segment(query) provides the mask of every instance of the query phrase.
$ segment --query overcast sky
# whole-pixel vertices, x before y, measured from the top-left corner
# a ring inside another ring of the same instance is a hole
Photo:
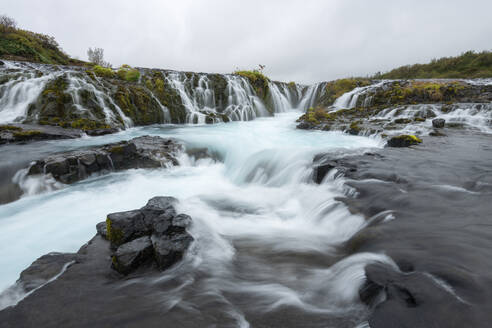
[[[456,55],[467,50],[492,50],[492,0],[397,1],[359,0],[303,0],[299,1],[277,0],[237,0],[177,0],[169,1],[147,0],[92,0],[78,1],[56,0],[2,0],[0,11],[16,19],[21,28],[54,36],[68,55],[86,60],[87,47],[101,47],[105,49],[105,58],[115,66],[125,64],[136,66],[207,72],[227,73],[237,69],[251,69],[260,64],[266,65],[265,73],[275,80],[306,82],[323,81],[349,76],[363,76],[409,63],[426,62],[435,57]]]

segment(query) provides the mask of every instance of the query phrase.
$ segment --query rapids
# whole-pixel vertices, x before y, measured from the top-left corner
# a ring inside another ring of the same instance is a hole
[[[365,220],[360,216],[350,214],[345,206],[334,200],[346,192],[341,181],[331,178],[319,186],[312,182],[312,157],[318,153],[360,153],[383,144],[376,138],[349,136],[339,132],[303,131],[295,129],[295,120],[300,114],[296,111],[289,111],[270,118],[261,118],[247,122],[220,123],[213,125],[159,125],[129,129],[114,135],[70,140],[37,143],[37,149],[47,153],[128,139],[141,135],[155,135],[176,138],[184,142],[188,150],[206,148],[215,159],[197,159],[184,153],[180,157],[180,166],[153,170],[134,170],[95,177],[69,186],[56,186],[40,194],[28,195],[15,202],[0,207],[0,265],[4,268],[0,274],[0,287],[4,289],[15,282],[20,272],[39,256],[52,251],[73,252],[94,235],[96,223],[104,220],[107,213],[140,207],[150,198],[156,195],[170,195],[180,199],[180,211],[192,215],[194,222],[191,232],[196,240],[194,251],[189,253],[183,265],[188,266],[191,277],[205,273],[209,276],[206,282],[194,287],[196,293],[220,294],[230,292],[249,294],[264,311],[288,304],[308,311],[343,312],[356,309],[358,303],[358,288],[364,280],[363,266],[369,262],[380,261],[392,263],[390,259],[381,254],[359,254],[346,258],[337,247],[365,226]]]

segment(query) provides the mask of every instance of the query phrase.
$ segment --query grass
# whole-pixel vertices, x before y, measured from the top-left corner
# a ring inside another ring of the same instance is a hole
[[[381,79],[414,79],[437,78],[488,78],[492,77],[492,51],[484,51],[480,52],[468,51],[458,56],[452,57],[445,57],[437,59],[433,59],[430,63],[424,64],[420,64],[408,65],[397,68],[383,74],[376,74],[372,78]]]
[[[52,37],[45,35],[25,30],[17,29],[11,29],[4,32],[0,32],[0,58],[10,60],[14,60],[36,62],[48,64],[75,65],[83,65],[86,64],[82,61],[70,58],[67,54],[65,54]]]

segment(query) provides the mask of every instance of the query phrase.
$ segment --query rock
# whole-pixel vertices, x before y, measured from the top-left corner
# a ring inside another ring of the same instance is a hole
[[[112,258],[112,265],[115,270],[123,274],[127,274],[137,268],[142,264],[148,262],[152,259],[152,244],[151,240],[149,236],[145,236],[133,240],[120,246],[115,253]]]
[[[193,237],[187,233],[169,236],[166,235],[159,237],[152,235],[152,242],[154,249],[154,256],[158,266],[161,270],[165,270],[177,262],[182,259],[184,253],[188,248],[193,241]]]
[[[180,165],[175,157],[178,152],[182,151],[182,145],[171,139],[165,139],[158,137],[143,136],[126,141],[90,148],[92,149],[56,154],[35,162],[29,168],[28,175],[47,173],[51,173],[54,179],[65,184],[70,184],[82,180],[95,173],[103,173],[109,170],[120,170],[136,168],[157,168],[167,165]]]
[[[2,61],[0,61],[0,66],[4,66],[6,64]]]
[[[21,284],[25,292],[28,292],[41,286],[60,273],[65,265],[75,260],[76,258],[75,254],[65,253],[58,253],[54,252],[42,256],[35,261],[26,269],[20,274],[20,279],[16,282]]]
[[[446,136],[447,135],[443,133],[438,130],[434,130],[430,132],[429,135],[431,136],[438,137],[442,136]]]
[[[102,222],[96,226],[99,234],[106,237],[110,242],[111,249],[116,250],[112,258],[114,270],[126,275],[148,260],[149,244],[151,244],[149,254],[153,254],[158,267],[163,270],[169,267],[181,259],[184,253],[193,241],[193,237],[186,231],[192,221],[191,217],[185,214],[177,214],[174,206],[178,201],[172,197],[153,197],[142,209],[108,214],[106,222],[106,233]]]
[[[145,224],[143,212],[139,210],[131,210],[133,211],[128,211],[108,214],[106,221],[107,227],[107,238],[111,243],[111,247],[114,248],[134,239],[150,233],[150,228]]]
[[[395,136],[388,140],[387,144],[385,145],[388,147],[408,147],[412,145],[420,144],[423,141],[417,137],[413,135],[402,135],[398,136]]]
[[[443,128],[445,125],[445,120],[440,118],[437,118],[432,120],[432,124],[434,128]]]
[[[69,139],[81,137],[83,134],[81,130],[73,129],[66,129],[59,127],[29,124],[12,123],[7,125],[0,125],[0,144],[13,143],[24,143],[33,141],[57,139]]]
[[[90,136],[99,136],[111,134],[118,132],[119,130],[115,128],[108,128],[106,129],[97,129],[89,130],[85,131],[86,134]]]
[[[96,225],[96,229],[99,235],[100,234],[103,238],[107,239],[107,223],[105,222],[101,222]]]
[[[316,126],[313,124],[309,122],[303,121],[304,122],[300,122],[296,127],[296,128],[301,129],[309,130],[310,129],[314,129]]]

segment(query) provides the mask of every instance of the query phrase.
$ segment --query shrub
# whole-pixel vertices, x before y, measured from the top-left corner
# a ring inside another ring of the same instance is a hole
[[[96,65],[93,67],[93,71],[97,76],[109,78],[113,78],[115,74],[113,70],[110,68],[102,67],[98,65]]]
[[[17,26],[17,25],[16,21],[12,18],[5,15],[0,15],[0,32],[4,32],[2,33],[8,32],[14,30],[16,30]]]

